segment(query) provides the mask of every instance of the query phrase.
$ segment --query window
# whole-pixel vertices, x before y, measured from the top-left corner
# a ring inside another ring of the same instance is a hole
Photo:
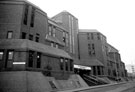
[[[52,33],[52,25],[49,25],[49,34],[51,37]]]
[[[64,31],[63,33],[63,41],[65,44],[66,40],[66,35]]]
[[[4,59],[3,58],[3,56],[4,52],[2,51],[0,51],[0,60]]]
[[[34,51],[29,51],[29,58],[28,67],[33,67],[34,57]]]
[[[97,33],[97,39],[100,40],[100,35],[101,34]]]
[[[34,23],[35,15],[35,8],[32,8],[31,17],[31,21],[30,26],[33,27],[34,27]]]
[[[73,60],[70,60],[70,71],[73,71]]]
[[[40,68],[41,66],[41,53],[37,53],[37,68]]]
[[[53,27],[53,29],[52,36],[55,37],[56,33],[56,27]]]
[[[63,70],[64,70],[64,59],[62,57],[60,60],[60,69]]]
[[[95,47],[93,43],[92,45],[92,49],[95,49]]]
[[[58,44],[56,44],[56,48],[58,48]]]
[[[33,40],[33,35],[30,34],[29,36],[29,40]]]
[[[95,48],[94,44],[88,44],[88,53],[91,57],[93,55],[94,57],[95,53]]]
[[[36,34],[36,36],[35,41],[38,42],[39,42],[39,34]]]
[[[69,40],[69,36],[67,32],[66,34],[66,45],[68,48]]]
[[[26,4],[25,7],[24,18],[23,22],[26,26],[27,25],[28,15],[29,6]]]
[[[12,60],[13,58],[13,51],[8,51],[8,60]]]
[[[8,31],[7,36],[8,39],[12,38],[13,34],[13,32],[12,31]]]
[[[65,66],[67,72],[68,70],[68,60],[66,59],[65,62]]]
[[[91,44],[88,44],[88,50],[91,50]]]
[[[91,39],[94,39],[94,36],[92,32],[91,35]]]
[[[87,34],[87,39],[89,40],[90,39],[89,34],[88,32]]]
[[[54,47],[54,43],[52,41],[51,43],[51,47]]]
[[[24,32],[22,32],[22,37],[20,38],[25,39],[26,39],[26,33]]]

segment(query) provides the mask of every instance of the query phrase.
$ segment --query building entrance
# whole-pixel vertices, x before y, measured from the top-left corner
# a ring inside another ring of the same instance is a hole
[[[74,70],[75,74],[79,74],[80,76],[85,75],[90,75],[91,73],[91,67],[84,66],[80,65],[74,65]]]

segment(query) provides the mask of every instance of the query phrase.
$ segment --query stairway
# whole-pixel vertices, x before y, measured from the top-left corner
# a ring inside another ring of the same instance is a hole
[[[107,83],[101,80],[97,77],[92,75],[86,75],[84,74],[81,76],[89,86],[93,86],[100,85],[107,84]]]

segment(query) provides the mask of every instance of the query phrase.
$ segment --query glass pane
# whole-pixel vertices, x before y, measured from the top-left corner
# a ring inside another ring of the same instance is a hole
[[[0,61],[3,57],[3,53],[4,52],[0,51]]]
[[[13,51],[9,51],[8,54],[8,59],[13,59]]]

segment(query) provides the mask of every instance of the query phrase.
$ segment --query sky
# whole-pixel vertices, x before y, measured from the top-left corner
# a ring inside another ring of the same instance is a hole
[[[68,11],[76,17],[78,18],[79,22],[79,29],[96,29],[100,32],[104,34],[107,38],[107,42],[113,46],[118,49],[121,56],[122,61],[126,64],[135,64],[135,21],[135,1],[133,0],[27,0],[41,8],[43,11],[47,13],[48,17],[52,17],[61,12],[64,10]]]

